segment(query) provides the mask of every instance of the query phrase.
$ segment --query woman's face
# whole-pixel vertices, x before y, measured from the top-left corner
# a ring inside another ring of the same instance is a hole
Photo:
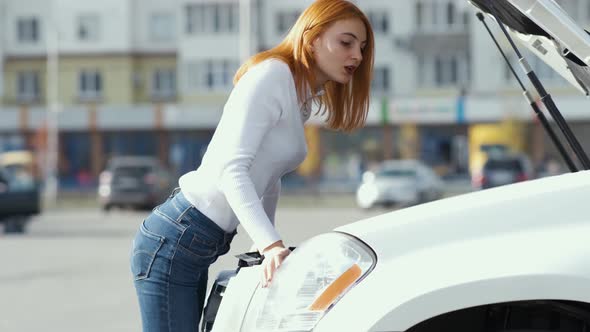
[[[318,38],[313,41],[312,46],[313,55],[316,63],[315,71],[318,87],[329,81],[335,81],[342,84],[348,83],[353,76],[354,72],[361,62],[363,58],[362,54],[363,50],[366,45],[366,30],[365,26],[361,20],[357,18],[352,18],[334,22],[331,26],[326,29]]]

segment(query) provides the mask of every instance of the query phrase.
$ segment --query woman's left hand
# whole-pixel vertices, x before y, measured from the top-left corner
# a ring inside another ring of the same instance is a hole
[[[275,246],[268,249],[263,252],[265,258],[262,263],[262,271],[261,282],[263,289],[269,286],[277,270],[285,259],[291,252],[289,249],[282,246]]]

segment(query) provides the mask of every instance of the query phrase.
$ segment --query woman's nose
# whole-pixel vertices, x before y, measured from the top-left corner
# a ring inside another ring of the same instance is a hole
[[[359,48],[355,48],[355,51],[353,53],[353,59],[357,61],[357,66],[361,62],[363,58],[362,54],[362,50]]]

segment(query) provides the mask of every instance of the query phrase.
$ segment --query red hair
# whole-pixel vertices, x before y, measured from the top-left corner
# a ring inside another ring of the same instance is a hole
[[[369,107],[370,87],[372,76],[374,52],[374,35],[369,21],[365,14],[355,5],[349,1],[343,0],[317,0],[302,13],[283,41],[274,48],[254,55],[239,68],[234,78],[234,85],[249,68],[265,60],[272,58],[278,59],[288,64],[293,75],[299,101],[305,101],[307,90],[315,86],[316,79],[313,69],[315,62],[310,46],[330,25],[337,21],[354,18],[360,19],[364,23],[367,34],[367,42],[363,52],[363,59],[354,73],[353,78],[346,84],[330,81],[324,85],[325,93],[319,97],[320,108],[328,113],[327,124],[328,128],[336,130],[351,131],[364,125]]]

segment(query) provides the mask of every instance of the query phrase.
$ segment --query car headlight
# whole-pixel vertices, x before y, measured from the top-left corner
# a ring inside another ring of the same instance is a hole
[[[376,185],[372,184],[364,184],[359,188],[358,193],[359,198],[364,200],[371,201],[376,199],[379,195],[379,191]]]
[[[374,267],[376,263],[376,256],[370,248],[357,239],[347,234],[334,232],[320,235],[305,242],[290,254],[279,269],[269,288],[258,288],[255,293],[247,311],[242,331],[310,331],[317,323],[336,303],[349,290],[361,281]]]

